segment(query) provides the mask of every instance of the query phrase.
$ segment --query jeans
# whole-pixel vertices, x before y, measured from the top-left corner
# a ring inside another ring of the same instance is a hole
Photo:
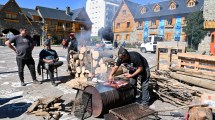
[[[146,74],[147,75],[140,75],[136,77],[132,78],[130,78],[130,84],[134,86],[135,88],[137,88],[137,82],[138,77],[141,77],[142,93],[142,104],[147,105],[149,102],[150,97],[149,94],[148,87],[150,75],[150,72],[148,68]],[[136,89],[135,90],[135,97],[137,93],[137,89]]]
[[[45,68],[47,68],[50,79],[52,82],[54,79],[54,69],[63,65],[63,62],[61,61],[57,61],[59,62],[55,62],[51,64],[45,63]]]
[[[35,62],[33,58],[32,57],[28,59],[26,59],[16,58],[17,63],[18,67],[18,71],[19,77],[21,82],[24,82],[24,68],[26,64],[27,66],[30,71],[31,76],[33,80],[36,80],[35,63]]]

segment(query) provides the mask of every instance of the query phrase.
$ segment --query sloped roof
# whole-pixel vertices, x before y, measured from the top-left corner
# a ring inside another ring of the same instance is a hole
[[[170,0],[151,4],[142,5],[132,2],[128,0],[124,0],[126,4],[129,8],[135,20],[136,19],[144,19],[156,17],[168,16],[175,15],[186,14],[202,10],[204,4],[204,0],[198,0],[196,6],[192,7],[187,7],[187,5],[186,0],[174,0],[177,5],[177,8],[173,10],[170,10],[169,7]],[[160,11],[159,12],[155,12],[154,13],[153,8],[157,3],[160,7]],[[142,7],[145,7],[146,9],[146,13],[142,14],[141,11]]]
[[[68,15],[67,15],[65,10],[62,10],[50,8],[39,6],[37,6],[36,9],[38,9],[40,12],[43,18],[48,18],[61,20],[70,21],[76,20],[74,19],[77,18],[79,14],[82,10],[84,8],[74,9],[76,10],[71,10],[70,14]]]
[[[134,18],[135,17],[136,12],[140,12],[138,10],[140,9],[136,9],[141,5],[136,3],[135,3],[128,0],[124,0],[125,4],[126,4],[130,11]]]
[[[36,10],[32,9],[25,8],[21,8],[24,13],[30,18],[33,19],[32,16],[32,15],[37,16],[39,16],[38,12]]]

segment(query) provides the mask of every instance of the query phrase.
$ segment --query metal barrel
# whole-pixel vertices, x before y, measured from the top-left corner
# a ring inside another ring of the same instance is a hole
[[[91,94],[92,94],[92,113],[93,117],[99,117],[106,113],[111,109],[122,106],[128,104],[132,103],[134,99],[134,88],[130,86],[118,88],[117,89],[109,86],[99,85],[95,86],[97,87],[89,86],[88,85],[85,89],[85,91]]]

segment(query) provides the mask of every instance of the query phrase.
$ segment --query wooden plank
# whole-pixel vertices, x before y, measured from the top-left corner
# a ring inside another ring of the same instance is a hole
[[[38,100],[36,101],[27,109],[27,113],[29,113],[33,112],[38,105],[39,105],[39,101]]]
[[[183,53],[179,53],[178,56],[180,59],[181,57],[184,58],[197,59],[201,60],[210,61],[214,61],[215,63],[215,56],[203,55],[195,54]]]
[[[194,73],[184,72],[178,71],[175,73],[182,74],[186,75],[200,78],[207,79],[215,81],[215,77],[208,76]]]
[[[156,51],[156,60],[157,70],[159,70],[159,66],[160,56],[160,50],[157,46]]]
[[[206,79],[198,78],[185,75],[180,74],[173,72],[171,72],[170,75],[172,78],[186,82],[197,86],[212,90],[215,90],[215,86],[214,88],[215,84],[215,81],[213,81]]]

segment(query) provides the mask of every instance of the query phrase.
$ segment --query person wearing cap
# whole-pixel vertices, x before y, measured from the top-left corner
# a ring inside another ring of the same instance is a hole
[[[69,43],[68,46],[68,51],[67,58],[68,66],[70,63],[69,64],[70,59],[70,53],[74,51],[74,52],[78,52],[78,42],[75,36],[75,33],[70,33],[70,36],[68,40],[66,41]],[[69,67],[68,68],[69,70]]]
[[[50,75],[50,80],[53,86],[57,86],[56,82],[55,84],[54,75],[54,69],[63,65],[63,62],[58,60],[60,59],[59,58],[57,52],[55,50],[51,49],[51,40],[49,39],[45,41],[43,45],[44,45],[44,49],[40,52],[39,57],[40,61],[42,61],[43,62],[45,66],[44,66],[48,71],[49,77]]]
[[[141,79],[142,89],[142,105],[147,106],[148,106],[149,98],[150,100],[148,89],[148,84],[150,76],[150,71],[149,66],[147,61],[142,55],[137,52],[128,52],[125,48],[121,47],[120,48],[118,52],[118,59],[116,63],[115,67],[113,67],[111,72],[109,76],[109,80],[112,81],[114,80],[113,75],[114,77],[114,74],[118,69],[121,64],[123,64],[129,71],[129,73],[124,74],[125,77],[130,80],[130,84],[135,88],[135,96],[137,93],[137,88],[136,90],[137,83],[137,79]]]
[[[28,35],[27,34],[27,30],[24,28],[20,28],[19,33],[20,31],[20,34],[15,36],[4,43],[8,46],[8,47],[12,49],[16,54],[16,59],[18,67],[18,70],[19,78],[21,82],[21,86],[26,86],[26,84],[24,82],[24,67],[26,64],[30,71],[32,79],[33,79],[33,83],[37,84],[41,84],[42,83],[38,81],[36,77],[35,64],[35,62],[32,56],[32,51],[34,47],[33,39]],[[16,44],[16,48],[11,45],[11,43],[12,43]]]

